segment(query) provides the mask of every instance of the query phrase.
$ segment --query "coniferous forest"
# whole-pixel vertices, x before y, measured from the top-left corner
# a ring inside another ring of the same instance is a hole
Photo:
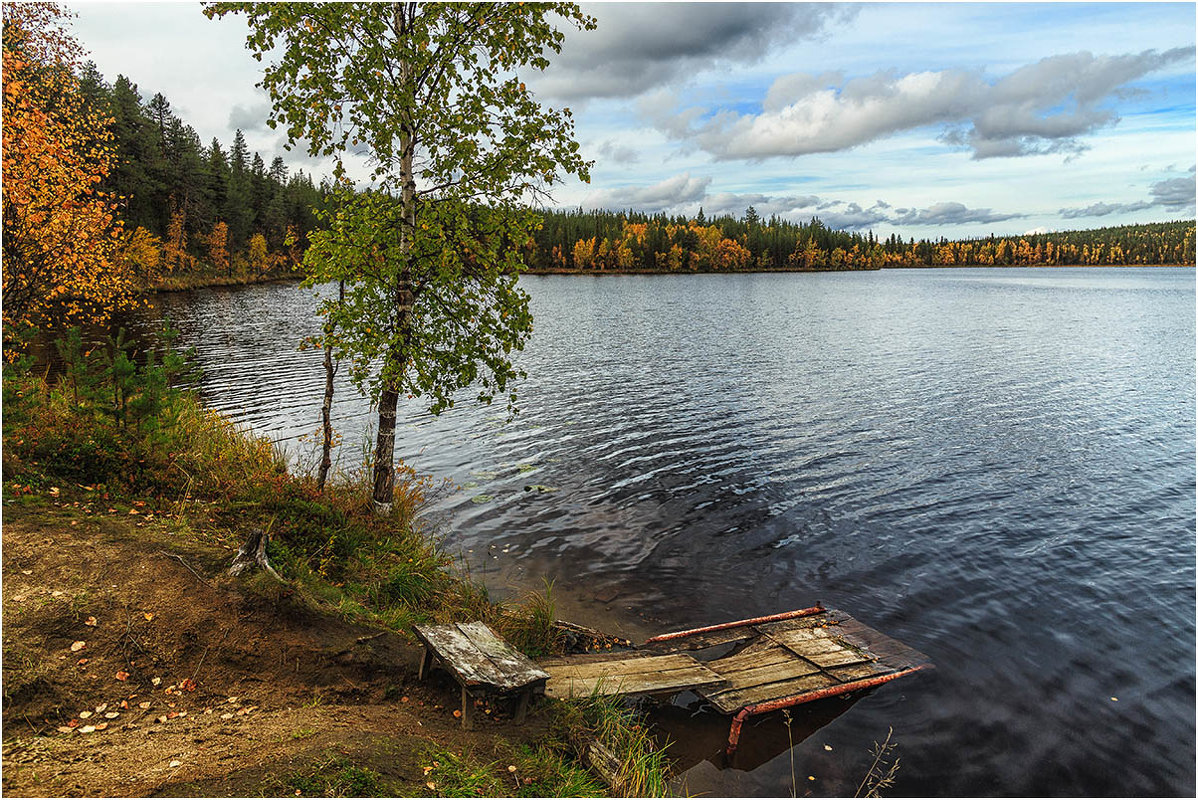
[[[117,198],[127,237],[125,253],[145,286],[186,284],[230,278],[255,279],[291,270],[302,258],[308,233],[317,225],[313,209],[321,204],[323,193],[308,173],[289,170],[282,157],[275,156],[268,165],[258,152],[250,152],[240,129],[231,143],[202,142],[194,129],[174,113],[168,99],[158,92],[146,99],[129,79],[121,75],[110,85],[89,61],[80,72],[80,91],[100,116],[110,119],[111,147],[116,152],[112,168],[98,188]]]
[[[834,270],[954,266],[1022,266],[1195,264],[1195,222],[1188,220],[1075,231],[951,240],[903,239],[896,235],[883,239],[873,234],[833,230],[816,218],[800,224],[775,217],[763,221],[751,206],[741,219],[725,216],[706,220],[701,209],[696,218],[597,211],[545,212],[543,225],[530,249],[529,265],[535,269],[556,270],[646,271],[691,272],[781,269]]]
[[[302,171],[291,171],[280,155],[267,164],[258,152],[250,152],[240,130],[230,143],[204,142],[160,92],[147,98],[124,75],[109,83],[90,61],[81,68],[79,91],[100,119],[107,119],[114,164],[97,188],[116,200],[125,227],[122,255],[137,284],[149,288],[261,279],[290,273],[301,261],[327,190]],[[929,240],[832,229],[816,218],[797,223],[775,216],[764,219],[750,206],[743,216],[696,217],[597,210],[542,210],[543,223],[524,248],[524,262],[532,270],[574,272],[704,272],[766,270],[848,270],[951,266],[1194,265],[1196,224],[1191,220],[1014,236]]]

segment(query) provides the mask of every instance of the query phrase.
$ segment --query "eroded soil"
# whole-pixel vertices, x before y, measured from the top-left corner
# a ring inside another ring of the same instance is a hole
[[[433,744],[494,759],[544,733],[546,722],[535,710],[524,726],[512,726],[502,706],[477,715],[476,731],[464,732],[453,715],[458,699],[455,686],[436,672],[432,681],[416,683],[419,648],[396,635],[348,624],[336,616],[318,613],[293,597],[266,597],[224,574],[233,550],[208,544],[123,509],[84,515],[69,503],[27,503],[5,504],[3,531],[3,793],[13,796],[269,795],[307,793],[298,777],[349,765],[375,771],[382,782],[369,788],[391,794],[432,795],[424,755]]]

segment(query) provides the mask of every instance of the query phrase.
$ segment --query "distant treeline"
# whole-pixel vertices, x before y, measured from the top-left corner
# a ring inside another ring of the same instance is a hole
[[[250,153],[240,130],[227,148],[215,138],[205,147],[192,127],[174,115],[169,102],[160,92],[144,102],[135,85],[121,75],[110,85],[90,62],[80,76],[80,89],[111,122],[117,163],[100,188],[120,197],[127,239],[124,254],[145,285],[200,282],[223,276],[259,277],[298,265],[317,221],[312,209],[324,202],[325,191],[301,170],[291,173],[280,156],[267,165],[258,152]],[[750,206],[742,217],[691,218],[629,211],[543,211],[543,223],[525,250],[527,267],[546,270],[703,272],[784,269],[848,270],[961,265],[1015,265],[1194,264],[1195,223],[1182,221],[1065,232],[957,240],[920,240],[836,230],[815,219],[794,223],[775,216],[765,220]]]
[[[231,145],[225,146],[215,138],[205,147],[194,129],[176,116],[161,92],[144,102],[136,85],[121,75],[110,86],[90,61],[82,70],[79,87],[98,111],[110,118],[117,163],[99,188],[118,196],[128,241],[124,252],[146,285],[203,276],[256,277],[295,265],[303,255],[307,234],[317,225],[312,208],[322,202],[323,193],[310,176],[301,171],[290,173],[282,158],[276,156],[268,167],[259,153],[250,153],[239,129]]]
[[[816,218],[801,224],[773,217],[764,221],[751,206],[741,219],[725,216],[706,220],[701,209],[697,218],[625,212],[591,211],[543,212],[544,223],[536,234],[527,260],[532,269],[569,270],[698,272],[773,269],[825,269],[840,270],[967,265],[1046,265],[1195,264],[1195,224],[1192,220],[1063,232],[956,240],[904,240],[896,235],[881,240],[872,234],[832,230]]]

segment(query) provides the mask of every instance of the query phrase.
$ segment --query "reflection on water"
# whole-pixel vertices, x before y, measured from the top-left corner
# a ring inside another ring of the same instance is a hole
[[[437,420],[407,408],[397,443],[404,460],[463,487],[434,508],[451,547],[499,594],[556,579],[567,614],[636,636],[825,602],[930,655],[939,669],[882,686],[803,740],[751,769],[718,769],[704,756],[684,776],[691,792],[790,795],[790,755],[813,795],[848,793],[869,766],[869,748],[893,727],[902,762],[897,795],[1188,795],[1194,786],[1194,271],[1189,269],[1029,270],[993,269],[822,274],[526,278],[537,329],[520,363],[528,373],[517,418],[463,403]],[[202,356],[207,400],[246,424],[283,442],[299,462],[314,453],[299,437],[316,429],[323,380],[318,354],[295,350],[301,336],[317,331],[312,299],[293,285],[164,295],[160,304]],[[358,458],[370,419],[368,406],[342,385],[334,412],[347,464]]]

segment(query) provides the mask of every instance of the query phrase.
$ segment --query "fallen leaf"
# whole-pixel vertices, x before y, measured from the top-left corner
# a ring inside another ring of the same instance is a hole
[[[32,570],[21,570],[22,574],[27,575],[32,575]]]
[[[160,723],[164,723],[168,720],[167,716],[163,715],[156,718],[156,722]]]
[[[424,774],[426,777],[434,768],[430,766],[423,766]]]
[[[135,515],[140,514],[138,510],[134,508],[132,508],[128,511],[129,515]]]
[[[79,733],[86,734],[93,732],[96,730],[95,726],[90,725],[86,725],[77,729]]]
[[[124,709],[128,709],[129,705],[127,700],[122,700],[120,704],[120,708]]]
[[[409,702],[409,698],[408,696],[405,696],[401,697],[401,702],[403,703],[407,703]]]
[[[517,770],[517,766],[515,765],[508,765],[507,770],[511,773],[515,773]]]
[[[161,677],[153,677],[151,680],[152,685],[156,687],[160,685],[162,680]]]
[[[181,715],[177,712],[171,711],[173,712],[170,712],[166,715],[167,719],[172,719],[176,718]]]
[[[171,768],[174,768],[180,766],[181,762],[177,760],[173,760],[167,765]]]
[[[57,487],[51,487],[49,491],[50,496],[58,497],[60,493],[60,489]]]
[[[102,704],[94,708],[96,713],[104,712],[108,708],[107,704]]]
[[[89,659],[87,658],[82,658],[77,661],[77,666],[82,666],[86,665],[89,661]]]
[[[95,616],[89,616],[87,620],[86,620],[84,624],[93,627],[98,627],[98,622]]]
[[[431,790],[436,790],[436,785],[434,782],[430,781],[426,782],[426,786]]]
[[[1114,702],[1118,702],[1118,698],[1113,696],[1109,699]]]
[[[83,711],[78,714],[80,719],[87,719],[91,717],[93,712],[89,710],[87,711]]]
[[[152,702],[145,701],[138,704],[139,708],[144,710],[150,708]]]
[[[119,717],[121,713],[114,711],[108,712],[104,715],[106,719],[114,719]]]
[[[144,612],[143,616],[147,621],[151,621],[153,620],[155,615],[151,612]]]
[[[86,647],[86,641],[75,641],[70,647],[71,652],[78,652]]]
[[[125,671],[121,670],[116,672],[115,676],[117,680],[121,681],[125,681],[129,678],[129,673]]]
[[[63,733],[68,733],[73,732],[74,728],[67,726],[59,726],[57,729],[58,732]]]
[[[195,682],[189,678],[185,678],[179,683],[178,688],[182,690],[194,692],[197,688]]]
[[[459,709],[455,709],[453,712],[453,716],[456,718],[460,718],[462,715],[462,711]]]
[[[228,697],[226,701],[228,703],[235,703],[240,699],[237,697]]]
[[[827,751],[831,751],[834,749],[830,746],[825,744],[823,748]]]
[[[79,725],[79,719],[71,719],[67,724],[68,727],[74,728]]]
[[[815,776],[810,776],[809,774],[808,779],[809,781],[813,781],[815,780]]]
[[[232,719],[234,715],[231,713],[224,713],[220,715],[220,719],[224,720],[228,720]]]
[[[95,730],[100,731],[105,730],[109,726],[109,722],[98,723],[98,724],[94,726]]]

